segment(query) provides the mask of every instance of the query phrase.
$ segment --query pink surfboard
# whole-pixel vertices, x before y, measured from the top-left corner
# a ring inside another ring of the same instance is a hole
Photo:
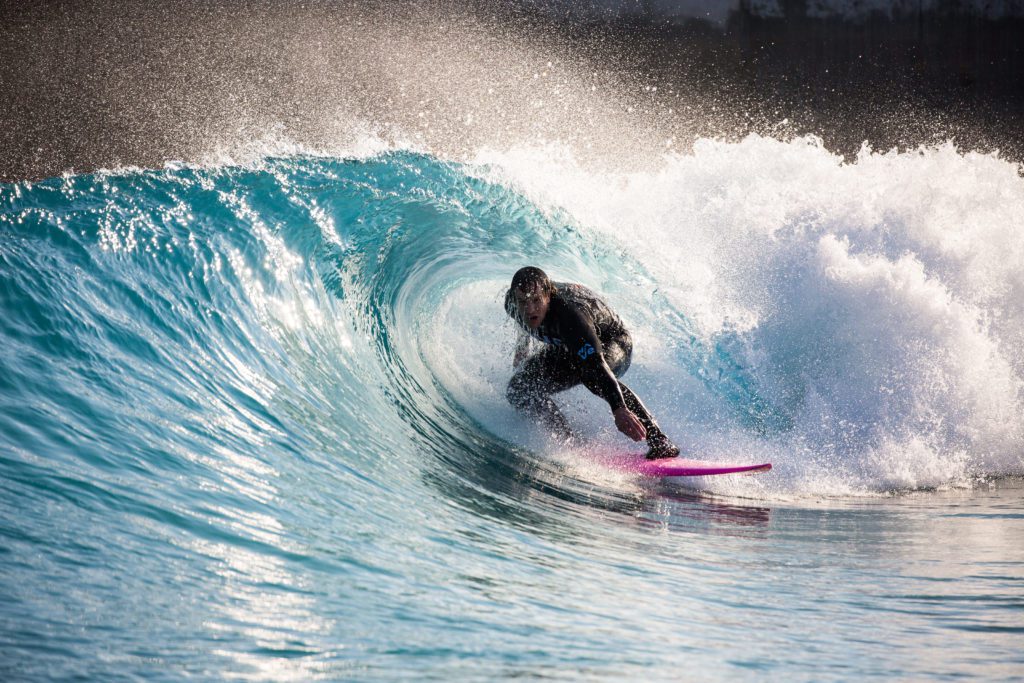
[[[646,460],[643,453],[608,453],[597,456],[598,461],[609,467],[620,471],[654,477],[675,477],[684,476],[689,477],[744,473],[749,474],[769,471],[773,466],[769,463],[741,465],[709,462],[678,457],[652,460]]]

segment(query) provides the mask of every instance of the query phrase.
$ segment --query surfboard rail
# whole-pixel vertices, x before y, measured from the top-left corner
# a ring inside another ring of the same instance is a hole
[[[598,455],[598,460],[603,464],[613,469],[625,472],[655,477],[688,477],[711,476],[730,474],[753,474],[772,470],[772,463],[742,464],[719,463],[679,457],[651,460],[646,460],[643,453],[614,453]]]

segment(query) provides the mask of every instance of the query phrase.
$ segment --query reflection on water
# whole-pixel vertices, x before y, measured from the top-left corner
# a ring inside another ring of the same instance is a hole
[[[232,660],[231,669],[247,680],[302,681],[316,678],[323,668],[322,654],[324,649],[321,639],[332,629],[332,621],[318,616],[315,596],[303,578],[291,573],[282,559],[227,544],[205,542],[197,539],[190,549],[212,560],[207,569],[220,587],[220,594],[210,603],[216,613],[203,623],[208,637],[218,642],[211,654]]]
[[[645,498],[641,520],[677,531],[730,535],[735,534],[741,535],[766,528],[771,520],[771,508],[762,501],[749,501],[731,500],[698,491],[690,491],[671,484],[663,484],[655,487],[651,495]]]

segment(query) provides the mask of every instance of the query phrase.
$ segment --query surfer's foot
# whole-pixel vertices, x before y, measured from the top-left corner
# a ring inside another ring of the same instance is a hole
[[[679,448],[673,444],[666,438],[653,440],[649,442],[650,448],[644,457],[648,460],[677,457],[680,453]]]

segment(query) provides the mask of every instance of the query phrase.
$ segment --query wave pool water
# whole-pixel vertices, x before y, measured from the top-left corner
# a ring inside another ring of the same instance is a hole
[[[600,679],[793,679],[1019,677],[1024,533],[1020,476],[1024,474],[1024,183],[1013,163],[946,147],[885,155],[867,150],[846,164],[809,138],[786,142],[753,136],[738,143],[699,140],[691,154],[667,154],[653,170],[615,173],[587,168],[558,146],[483,150],[462,164],[402,148],[345,157],[293,154],[237,164],[118,170],[0,186],[0,486],[0,669],[5,679],[239,678],[265,680],[540,677]],[[627,448],[598,399],[575,389],[562,397],[568,416],[591,436],[586,447],[567,452],[513,413],[504,400],[514,334],[500,304],[513,270],[528,262],[606,293],[637,339],[629,381],[689,454],[716,460],[772,460],[770,475],[652,483],[604,471],[587,460],[587,448]]]

